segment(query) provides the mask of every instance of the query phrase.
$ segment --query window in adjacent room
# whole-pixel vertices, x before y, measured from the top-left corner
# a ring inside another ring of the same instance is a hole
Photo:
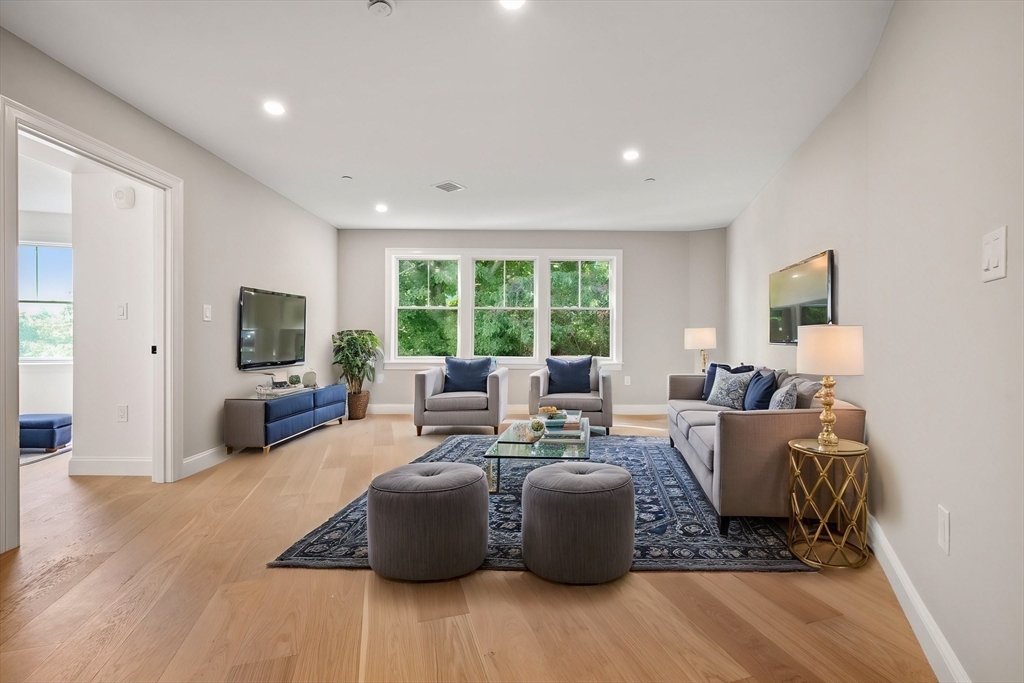
[[[397,357],[436,357],[457,355],[459,326],[459,261],[454,259],[434,260],[398,260],[398,299],[396,327]]]
[[[474,355],[485,356],[531,358],[535,356],[535,305],[534,282],[535,264],[533,260],[478,260],[473,263],[475,271],[473,349]]]
[[[73,353],[72,248],[65,246],[50,246],[21,244],[18,249],[19,343],[19,359],[72,359]]]
[[[550,262],[550,350],[552,356],[573,356],[590,355],[606,358],[611,356],[610,262],[606,260],[561,260]]]

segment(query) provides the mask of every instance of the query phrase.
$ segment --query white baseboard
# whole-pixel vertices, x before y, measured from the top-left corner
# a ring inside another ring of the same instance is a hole
[[[651,415],[666,416],[667,404],[626,404],[624,405],[615,405],[613,410],[614,414],[629,415]]]
[[[869,542],[893,589],[933,670],[939,681],[958,683],[971,683],[969,676],[925,604],[876,519],[869,514],[868,521],[868,530]]]
[[[211,449],[189,456],[183,460],[181,476],[182,478],[190,476],[225,461],[231,457],[227,454],[225,445],[221,445]]]
[[[664,415],[666,408],[666,404],[628,404],[624,405],[615,405],[614,414],[629,415]],[[376,404],[371,402],[367,408],[367,414],[412,414],[412,404]],[[510,404],[507,411],[512,415],[524,415],[528,413],[528,406],[524,404]]]
[[[68,466],[68,474],[72,476],[138,476],[153,477],[153,462],[149,459],[115,458],[88,458],[76,457],[73,453]]]

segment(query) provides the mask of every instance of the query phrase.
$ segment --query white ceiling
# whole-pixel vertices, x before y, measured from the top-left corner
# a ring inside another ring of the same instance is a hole
[[[0,5],[0,25],[339,228],[701,229],[728,225],[865,72],[891,9],[891,0],[707,2],[529,0],[518,12],[505,11],[496,0],[397,0],[397,10],[389,19],[371,15],[364,0],[340,2],[63,2],[4,0]],[[261,110],[262,101],[273,98],[285,103],[287,115],[274,119]],[[450,195],[430,186],[449,179],[468,187]],[[638,162],[626,163],[620,155],[632,146],[642,153]],[[383,215],[373,209],[381,201],[391,208]]]

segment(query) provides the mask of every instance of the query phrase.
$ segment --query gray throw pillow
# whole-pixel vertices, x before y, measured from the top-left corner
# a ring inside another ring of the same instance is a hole
[[[727,372],[716,373],[714,384],[707,400],[707,404],[743,410],[744,406],[744,398],[748,387],[756,371],[735,374]]]
[[[795,384],[797,388],[797,399],[796,408],[804,409],[811,408],[814,396],[822,387],[821,382],[811,381],[805,378],[794,375],[786,378],[781,386],[786,386],[790,384]]]
[[[787,385],[779,389],[772,395],[769,405],[769,410],[786,410],[795,408],[797,401],[797,387],[795,383],[788,383]]]

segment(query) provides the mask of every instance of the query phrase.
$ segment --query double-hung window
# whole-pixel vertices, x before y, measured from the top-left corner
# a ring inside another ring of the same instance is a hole
[[[474,265],[475,274],[473,333],[473,353],[477,356],[487,356],[529,358],[535,357],[535,265],[533,260],[475,260]]]
[[[18,246],[19,349],[19,358],[25,360],[70,360],[73,354],[72,249],[67,246],[54,246],[23,244]]]
[[[551,356],[574,356],[589,355],[607,358],[611,355],[611,317],[610,284],[611,262],[607,260],[562,260],[550,262],[550,324]]]
[[[425,357],[456,356],[458,349],[459,315],[459,261],[455,259],[422,260],[418,259],[398,260],[397,290],[398,294],[396,352],[397,357]]]

